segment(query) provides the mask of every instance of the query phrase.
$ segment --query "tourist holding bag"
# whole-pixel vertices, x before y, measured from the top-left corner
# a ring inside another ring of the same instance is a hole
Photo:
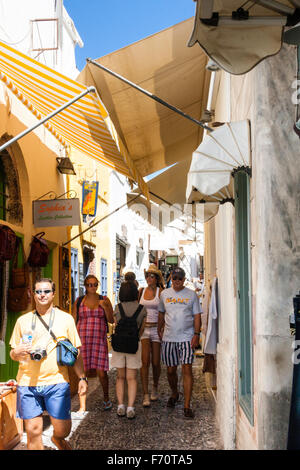
[[[43,419],[42,415],[45,410],[49,413],[53,430],[52,440],[59,450],[72,450],[69,444],[65,439],[71,431],[71,400],[69,378],[67,365],[71,365],[78,351],[77,358],[73,368],[79,378],[78,393],[80,397],[87,393],[87,380],[84,374],[83,362],[80,353],[81,343],[74,320],[71,315],[53,306],[55,291],[55,286],[51,279],[44,279],[36,281],[34,288],[34,298],[36,306],[36,311],[25,313],[17,319],[10,341],[12,349],[10,355],[12,359],[19,362],[19,368],[17,376],[17,417],[26,420],[27,446],[29,450],[43,450],[42,434],[43,430]],[[65,353],[71,348],[71,362]]]

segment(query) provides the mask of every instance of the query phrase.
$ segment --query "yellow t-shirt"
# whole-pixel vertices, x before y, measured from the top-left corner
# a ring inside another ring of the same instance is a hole
[[[23,386],[32,386],[51,385],[60,383],[69,382],[68,367],[57,365],[57,355],[56,344],[52,337],[37,317],[35,315],[35,327],[33,330],[32,347],[40,346],[47,350],[47,356],[40,361],[35,361],[31,359],[29,355],[25,361],[20,361],[17,379],[18,385]],[[51,329],[58,340],[68,338],[76,348],[80,347],[81,343],[73,317],[69,314],[54,307],[54,317],[53,324]],[[29,312],[19,317],[16,323],[10,340],[10,344],[13,349],[21,343],[23,334],[32,330],[33,312]],[[43,320],[49,325],[50,317],[50,312],[42,316]]]

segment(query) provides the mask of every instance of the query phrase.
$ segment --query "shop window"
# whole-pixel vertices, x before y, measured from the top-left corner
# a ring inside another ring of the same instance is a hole
[[[78,250],[74,248],[71,248],[71,298],[72,304],[74,303],[76,299],[79,295],[79,271],[78,254]]]
[[[102,258],[101,259],[101,268],[100,272],[101,276],[101,287],[100,285],[101,291],[101,295],[106,296],[107,296],[108,286],[107,277],[107,260]]]
[[[252,342],[251,287],[251,267],[250,244],[250,192],[249,188],[250,182],[250,178],[248,174],[244,172],[239,172],[234,176],[235,192],[235,222],[236,244],[236,267],[237,289],[238,341],[239,386],[239,403],[250,422],[253,426],[253,375]]]

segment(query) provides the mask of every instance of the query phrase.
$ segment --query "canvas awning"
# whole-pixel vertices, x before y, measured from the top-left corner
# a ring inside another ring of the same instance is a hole
[[[86,85],[96,87],[109,113],[118,133],[141,175],[146,176],[177,162],[181,162],[190,157],[193,151],[201,142],[203,130],[200,126],[180,116],[92,64],[88,63],[77,79]],[[194,19],[189,19],[101,58],[96,61],[106,67],[175,106],[191,116],[199,120],[207,100],[210,72],[206,70],[207,57],[200,48],[187,48],[186,46]]]
[[[283,27],[297,24],[300,20],[299,10],[300,2],[296,0],[291,1],[285,0],[276,1],[270,0],[264,0],[245,2],[238,0],[197,0],[197,4],[194,27],[188,45],[193,46],[197,41],[210,58],[226,71],[232,74],[245,74],[264,58],[278,53],[282,45],[282,39]]]
[[[214,203],[217,212],[219,204],[229,201],[233,201],[234,196],[233,173],[239,170],[244,170],[248,171],[250,167],[251,149],[250,132],[250,121],[245,120],[241,121],[226,123],[205,137],[205,138],[193,154],[191,166],[188,175],[188,182],[186,190],[186,197],[189,202],[193,202]]]
[[[127,151],[123,148],[114,126],[104,105],[96,92],[89,92],[86,86],[63,75],[5,44],[0,41],[0,79],[24,104],[34,114],[38,120],[41,120],[80,94],[87,93],[77,101],[51,118],[45,125],[64,147],[73,146],[88,156],[136,181],[144,194],[148,195],[147,185],[137,170]]]

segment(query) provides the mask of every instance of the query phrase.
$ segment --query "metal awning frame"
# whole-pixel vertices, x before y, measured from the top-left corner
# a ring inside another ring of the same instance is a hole
[[[300,2],[296,0],[291,1],[296,8],[293,8],[283,4],[281,2],[274,0],[253,0],[253,2],[271,11],[275,11],[281,15],[280,17],[264,16],[249,16],[249,11],[241,7],[234,11],[233,11],[231,16],[221,16],[216,12],[213,11],[214,5],[214,0],[198,0],[196,15],[203,24],[210,26],[240,26],[242,21],[244,27],[263,26],[294,26],[300,21]],[[248,3],[247,1],[244,5]]]
[[[87,57],[86,62],[91,64],[99,68],[129,85],[162,105],[170,109],[185,118],[193,122],[204,129],[210,132],[214,130],[202,122],[185,113],[176,107],[167,102],[150,92],[144,89],[117,73],[111,70],[99,63]]]
[[[49,120],[53,117],[58,114],[89,93],[96,92],[96,88],[94,87],[88,87],[85,91],[78,95],[73,98],[63,105],[56,109],[56,110],[49,114],[45,117],[32,126],[26,129],[22,132],[8,141],[3,144],[0,148],[0,152],[2,151],[34,130]]]

